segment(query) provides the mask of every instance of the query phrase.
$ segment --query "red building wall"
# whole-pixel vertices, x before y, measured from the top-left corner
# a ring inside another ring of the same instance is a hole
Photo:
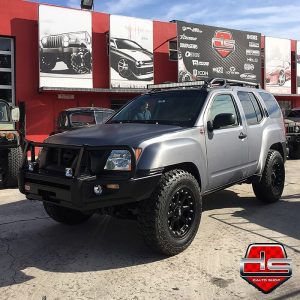
[[[83,93],[70,93],[75,96],[73,100],[58,99],[58,92],[39,92],[39,63],[38,40],[38,4],[19,0],[0,0],[0,36],[11,36],[15,37],[16,69],[16,102],[24,101],[26,106],[26,129],[28,138],[38,141],[42,141],[54,128],[57,115],[64,108],[80,106],[93,106],[110,107],[111,99],[115,99],[127,101],[136,95],[132,94],[96,93],[81,92]],[[109,14],[94,12],[92,14],[93,40],[93,78],[94,88],[109,88],[109,61],[107,53],[106,34],[109,30]],[[155,82],[172,81],[177,81],[177,63],[173,61],[169,61],[168,50],[168,40],[176,37],[176,25],[171,23],[154,22],[154,45],[155,51],[154,58],[156,71],[155,74]],[[67,94],[65,91],[60,93]]]
[[[15,37],[16,69],[16,99],[17,103],[23,100],[26,104],[26,123],[27,137],[37,141],[41,141],[54,129],[55,121],[59,111],[65,108],[77,106],[96,106],[109,107],[112,99],[119,99],[129,100],[135,96],[131,94],[97,93],[71,93],[75,96],[73,100],[66,100],[58,99],[58,92],[39,92],[39,63],[38,40],[38,4],[19,0],[0,0],[0,35],[5,36],[11,36]],[[177,62],[169,60],[169,54],[168,41],[176,37],[176,24],[167,22],[162,22],[154,21],[154,73],[155,83],[170,81],[177,82]],[[107,53],[106,34],[109,30],[109,14],[94,12],[92,14],[93,38],[93,72],[94,88],[109,88],[109,61]],[[294,106],[300,106],[300,97],[290,97],[294,102]],[[295,51],[295,41],[292,41],[292,50]],[[294,79],[292,85],[294,93],[296,84]],[[288,100],[287,97],[279,97],[279,99]],[[295,79],[295,70],[293,76]]]

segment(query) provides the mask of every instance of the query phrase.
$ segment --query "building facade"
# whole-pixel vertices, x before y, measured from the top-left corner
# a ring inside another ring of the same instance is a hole
[[[0,66],[0,97],[16,104],[24,103],[26,114],[26,135],[29,140],[41,141],[53,131],[58,113],[65,108],[81,106],[98,106],[116,109],[140,93],[134,90],[110,89],[108,42],[107,35],[110,29],[110,15],[98,12],[92,12],[93,76],[93,89],[39,89],[39,55],[38,12],[39,4],[29,2],[21,0],[0,0],[0,57],[2,62]],[[153,47],[154,83],[171,82],[177,82],[178,72],[177,62],[174,58],[174,51],[176,55],[176,47],[175,43],[177,34],[176,23],[153,21]],[[296,48],[296,41],[291,41],[292,61],[291,87],[292,93],[296,94],[295,52]],[[276,96],[279,101],[288,101],[292,107],[300,106],[300,96],[293,95]],[[262,74],[264,74],[264,63],[262,63]],[[261,44],[264,49],[264,37]]]

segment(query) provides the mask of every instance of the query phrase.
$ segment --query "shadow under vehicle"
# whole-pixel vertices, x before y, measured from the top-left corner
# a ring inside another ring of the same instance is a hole
[[[21,146],[22,142],[22,136],[19,131],[15,129],[15,122],[18,122],[20,117],[20,112],[18,107],[13,107],[5,101],[0,99],[0,187],[17,187],[17,178],[19,170],[21,166],[22,158],[22,150]]]
[[[111,65],[114,70],[118,72],[121,77],[131,80],[153,80],[153,54],[147,50],[143,48],[137,43],[129,39],[111,38],[110,41],[110,55]]]
[[[289,150],[289,157],[295,159],[300,159],[300,107],[292,109],[285,118],[286,133],[287,141],[287,146]]]
[[[60,112],[57,120],[56,127],[55,131],[50,134],[51,135],[62,132],[67,131],[73,130],[98,124],[102,124],[106,122],[115,112],[114,110],[106,108],[94,107],[77,107],[75,108],[71,108],[64,110]]]
[[[40,41],[40,68],[42,72],[50,73],[55,67],[57,62],[62,61],[66,64],[69,70],[73,72],[78,74],[82,74],[91,73],[92,69],[91,41],[91,37],[89,33],[85,31],[80,32],[73,32],[51,35],[45,36],[44,35]]]

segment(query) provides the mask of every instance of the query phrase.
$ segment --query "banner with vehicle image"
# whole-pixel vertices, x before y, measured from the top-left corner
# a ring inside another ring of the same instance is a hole
[[[112,88],[146,88],[148,84],[154,84],[153,50],[153,23],[151,20],[139,19],[130,17],[111,15],[110,18],[110,80]]]
[[[259,33],[242,31],[195,24],[178,21],[177,26],[178,52],[178,78],[179,82],[192,81],[211,78],[215,77],[261,83],[261,34]]]
[[[291,41],[287,39],[276,38],[270,37],[265,37],[265,89],[272,93],[277,94],[291,94]]]
[[[92,24],[90,12],[77,10],[44,5],[39,5],[39,38],[40,60],[40,87],[93,88],[92,63]]]
[[[300,41],[297,41],[296,58],[296,64],[297,80],[297,94],[300,94]]]

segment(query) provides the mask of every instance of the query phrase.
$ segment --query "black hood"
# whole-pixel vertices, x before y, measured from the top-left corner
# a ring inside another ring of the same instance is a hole
[[[182,130],[182,127],[170,125],[144,124],[138,123],[129,123],[127,124],[103,124],[90,127],[62,133],[51,136],[44,142],[56,144],[75,145],[105,146],[122,145],[128,145],[134,147],[138,147],[141,142],[158,136],[180,130]]]

